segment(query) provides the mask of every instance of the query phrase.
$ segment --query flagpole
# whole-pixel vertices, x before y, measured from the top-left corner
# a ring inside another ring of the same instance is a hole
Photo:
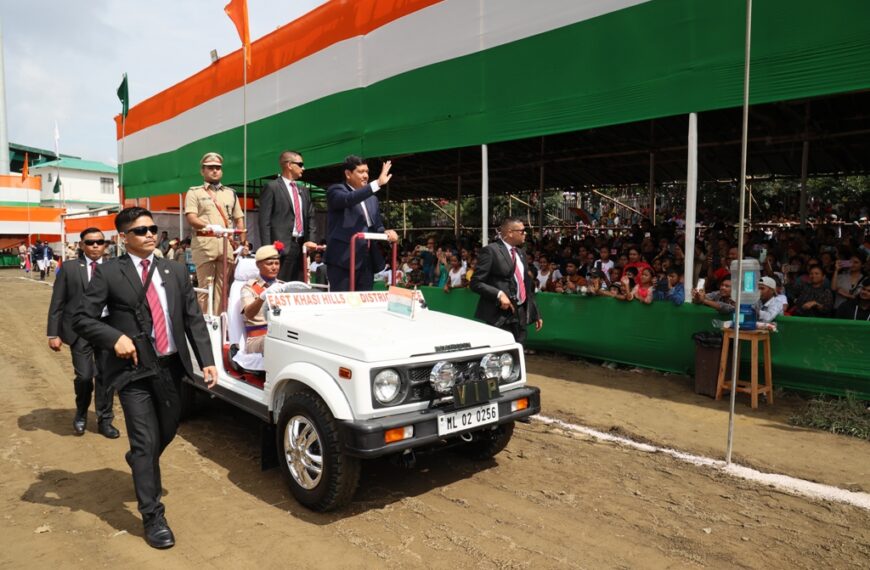
[[[247,230],[248,225],[247,218],[247,186],[248,182],[247,173],[247,106],[246,102],[247,96],[247,66],[249,45],[245,44],[243,46],[243,138],[243,204],[244,226]]]
[[[25,270],[30,263],[30,270],[27,275],[32,278],[33,273],[32,262],[30,260],[32,243],[31,238],[32,230],[31,221],[30,198],[29,189],[25,186],[27,209],[27,251],[25,261]],[[41,191],[41,185],[40,187],[40,193]]]
[[[61,261],[62,263],[66,261],[66,253],[65,218],[65,193],[63,184],[60,182],[60,188],[61,208],[63,212],[61,216],[61,221],[60,225],[61,235],[60,245],[61,249]],[[56,164],[56,172],[57,180],[60,180],[59,168],[60,164],[59,143],[59,130],[56,120],[55,129],[55,146],[57,163]]]
[[[122,132],[121,147],[119,171],[119,203],[121,208],[123,209],[125,200],[124,193],[124,159],[125,137],[125,131],[126,115],[122,112]]]

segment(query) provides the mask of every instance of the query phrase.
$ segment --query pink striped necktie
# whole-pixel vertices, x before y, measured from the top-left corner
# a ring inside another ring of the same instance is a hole
[[[300,238],[303,233],[303,224],[299,193],[295,181],[291,181],[290,183],[292,191],[293,206],[294,210],[295,226],[294,230]]]
[[[163,355],[169,352],[169,343],[165,315],[156,289],[152,278],[146,293],[146,298],[151,312],[154,331],[155,344],[158,354]],[[147,278],[150,261],[146,259],[141,260],[143,285]]]
[[[91,272],[89,278],[89,282],[93,277],[97,268],[97,262],[93,260],[90,264]]]
[[[526,299],[526,292],[523,275],[517,262],[516,248],[511,247],[511,255],[514,266],[514,276],[517,282],[518,298],[519,304],[523,304]]]

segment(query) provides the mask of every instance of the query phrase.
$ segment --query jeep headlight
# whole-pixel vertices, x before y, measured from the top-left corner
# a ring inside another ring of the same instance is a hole
[[[440,361],[434,365],[430,373],[430,383],[435,391],[442,394],[449,394],[454,386],[456,378],[456,369],[452,362]]]
[[[480,366],[481,374],[484,379],[499,379],[501,372],[501,365],[499,356],[492,354],[487,354],[481,359]]]
[[[379,372],[375,377],[373,383],[373,393],[377,401],[383,404],[388,404],[396,400],[400,393],[401,389],[401,378],[397,371],[392,369],[386,369]]]
[[[502,381],[506,381],[510,379],[513,374],[514,370],[514,361],[513,356],[509,353],[504,353],[499,357],[500,373],[500,378]]]

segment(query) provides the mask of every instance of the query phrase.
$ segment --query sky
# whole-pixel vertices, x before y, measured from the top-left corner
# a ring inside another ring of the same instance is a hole
[[[116,92],[126,71],[128,77],[131,106],[163,90],[210,65],[210,51],[215,48],[221,57],[240,48],[241,44],[236,28],[223,10],[228,0],[0,0],[0,19],[4,52],[7,129],[10,142],[51,150],[54,146],[55,121],[59,127],[59,152],[114,165],[118,163],[114,118],[122,110]],[[253,41],[322,4],[326,0],[248,0],[249,25]]]

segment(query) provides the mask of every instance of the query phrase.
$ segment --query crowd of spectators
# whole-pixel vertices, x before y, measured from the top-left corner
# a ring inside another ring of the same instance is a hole
[[[685,238],[682,225],[672,222],[652,226],[648,219],[627,229],[604,228],[568,237],[551,232],[527,241],[527,255],[534,261],[529,268],[540,292],[571,295],[604,296],[627,302],[683,304],[688,287],[691,302],[709,307],[726,315],[734,311],[730,269],[731,262],[739,257],[735,228],[719,223],[705,228],[696,238],[692,282],[684,284]],[[805,228],[772,225],[758,226],[745,234],[743,257],[757,259],[762,268],[762,278],[758,285],[761,298],[756,306],[759,319],[768,322],[780,315],[857,319],[866,314],[870,285],[870,229],[867,225],[831,224]],[[480,245],[471,238],[457,240],[451,235],[431,235],[414,243],[403,242],[400,249],[397,285],[408,287],[431,285],[446,290],[467,287],[473,273]],[[377,277],[387,282],[393,277],[386,267]]]

